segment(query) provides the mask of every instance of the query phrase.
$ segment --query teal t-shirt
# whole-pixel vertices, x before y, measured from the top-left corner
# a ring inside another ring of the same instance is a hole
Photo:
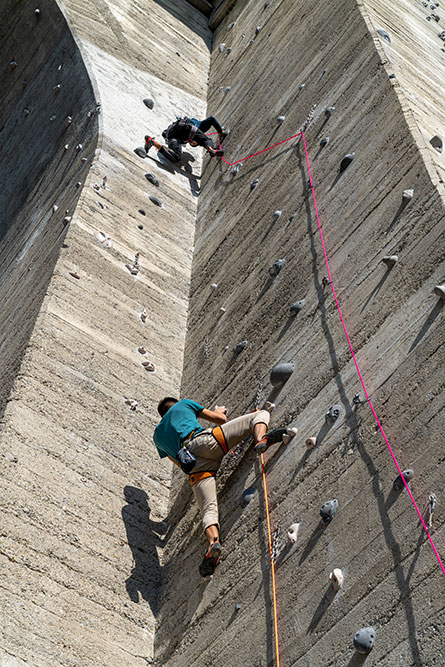
[[[205,429],[198,422],[197,417],[202,411],[205,408],[193,400],[187,399],[183,399],[174,404],[166,413],[155,429],[153,438],[161,458],[170,456],[176,459],[183,440],[193,431],[197,432]]]

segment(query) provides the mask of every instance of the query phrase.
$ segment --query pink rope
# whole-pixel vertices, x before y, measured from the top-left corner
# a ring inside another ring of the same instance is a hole
[[[300,132],[277,143],[250,155],[235,161],[231,163],[227,161],[224,157],[220,157],[228,166],[232,166],[236,164],[265,152],[269,150],[301,135],[302,133]],[[215,133],[209,133],[208,137],[209,136],[218,133],[214,132]],[[219,147],[221,150],[221,143],[219,143]]]
[[[382,434],[394,462],[417,513],[430,542],[433,550],[443,574],[445,575],[445,569],[428,529],[409,487],[402,475],[402,471],[399,465],[370,399],[361,373],[356,358],[350,339],[343,317],[331,277],[325,244],[317,207],[309,162],[308,153],[305,138],[303,131],[302,135],[311,188],[318,226],[323,250],[328,277],[331,285],[332,292],[352,356],[360,381],[373,415]]]

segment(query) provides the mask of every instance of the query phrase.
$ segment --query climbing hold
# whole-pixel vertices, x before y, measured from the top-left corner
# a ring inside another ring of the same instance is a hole
[[[279,259],[274,262],[274,263],[269,269],[269,274],[273,277],[277,276],[285,265],[285,259]]]
[[[282,213],[282,211],[280,210],[275,210],[273,213],[273,218],[275,221],[279,219],[281,217]]]
[[[243,163],[236,163],[238,164],[234,165],[230,171],[230,175],[233,177],[238,173],[241,168],[242,164]]]
[[[149,172],[145,174],[145,178],[151,183],[155,186],[158,187],[159,185],[159,181],[155,175],[153,173]]]
[[[391,42],[391,38],[389,34],[386,30],[382,29],[377,29],[376,31],[383,39],[389,43]]]
[[[329,136],[320,140],[320,146],[323,147],[327,145],[329,142],[330,138]]]
[[[387,265],[388,269],[390,269],[396,264],[398,260],[398,256],[394,255],[392,256],[384,256],[381,261]]]
[[[67,126],[69,126],[72,122],[72,118],[71,116],[67,116],[66,121],[65,121]]]
[[[52,208],[53,213],[55,213],[58,209],[58,207],[55,203]]]
[[[231,86],[226,86],[224,89],[224,93],[226,94],[231,90]]]
[[[149,109],[153,109],[154,105],[154,101],[150,98],[147,98],[143,100],[143,102]]]
[[[248,343],[248,341],[246,340],[235,345],[234,349],[234,353],[238,355],[239,354],[247,347]]]
[[[408,485],[413,476],[414,472],[412,469],[406,469],[399,475],[397,477],[394,481],[393,485],[394,489],[400,490],[404,488],[405,486],[403,479],[406,483]]]
[[[220,53],[224,51],[225,47],[225,43],[221,43],[218,48],[218,49]]]
[[[9,65],[11,69],[15,69],[17,66],[17,62],[15,60],[11,60],[13,61],[10,61]]]
[[[262,26],[257,26],[255,30],[255,34],[258,35],[262,28]]]
[[[440,153],[442,153],[443,146],[443,142],[440,136],[438,135],[434,135],[430,140],[430,144]]]
[[[347,168],[352,162],[354,160],[355,154],[353,151],[352,153],[345,155],[341,161],[340,166],[340,173],[346,170]]]
[[[144,209],[139,209],[138,211],[141,215],[145,216],[146,214]]]
[[[154,364],[150,361],[143,361],[142,364],[146,371],[151,372],[155,372],[155,368]]]
[[[246,507],[251,501],[253,498],[255,494],[256,490],[254,487],[248,487],[243,493],[240,500],[240,503],[242,507]]]
[[[289,378],[295,369],[295,365],[292,363],[282,363],[273,367],[270,374],[270,383],[275,387],[283,385]]]
[[[80,143],[76,145],[75,150],[79,152],[80,151],[82,150],[82,144]]]
[[[134,152],[140,157],[144,159],[145,159],[146,155],[145,149],[142,147],[138,147],[134,149]]]
[[[317,443],[316,437],[310,437],[305,440],[305,445],[308,450],[310,450],[316,447]]]
[[[292,427],[287,429],[286,433],[282,436],[282,440],[283,444],[287,445],[290,441],[291,439],[297,435],[298,431],[297,427]]]
[[[359,653],[364,654],[368,654],[372,649],[374,645],[376,632],[373,627],[364,627],[357,631],[355,635],[353,640],[354,646]]]
[[[54,122],[56,119],[56,115],[53,115],[49,118],[50,122]]]
[[[81,162],[85,162],[83,163],[87,162],[88,158],[86,157],[82,157],[81,160]]]
[[[82,183],[81,182],[77,182],[75,185],[76,188],[80,188],[82,185]]]
[[[294,523],[290,525],[287,531],[287,535],[288,539],[291,544],[295,544],[297,542],[298,534],[300,526],[300,523]]]
[[[327,106],[325,110],[325,115],[329,118],[335,110],[336,107],[334,106]]]
[[[264,409],[270,413],[273,411],[276,406],[275,403],[269,402],[271,401],[266,401],[265,406],[264,404]]]
[[[392,74],[389,74],[388,78],[391,79],[396,79],[396,74],[394,73],[390,73]]]
[[[238,602],[235,606],[235,611],[238,612],[241,610],[241,606]]]
[[[27,116],[30,114],[30,110],[27,108],[25,108],[24,111],[24,115]]]
[[[213,283],[209,286],[214,290],[216,290],[218,288],[218,284],[217,283]]]
[[[138,229],[143,230],[143,225],[139,224],[138,227]]]
[[[294,213],[289,216],[289,221],[287,222],[292,223],[296,216],[296,213]]]
[[[270,5],[270,1],[268,0],[269,1],[265,2],[263,9],[265,9]]]
[[[228,53],[226,54],[230,54],[232,50],[232,48],[228,47],[226,52]]]
[[[227,310],[223,307],[221,307],[218,312],[217,317],[220,318],[226,311]]]
[[[227,31],[229,31],[235,26],[236,22],[237,21],[230,23],[227,27]]]
[[[320,509],[320,514],[323,522],[326,524],[330,523],[334,516],[338,508],[338,499],[333,499],[324,503]]]
[[[259,179],[257,178],[252,181],[250,185],[250,191],[253,191],[257,186],[259,182]]]
[[[125,404],[129,406],[129,408],[133,411],[135,411],[138,405],[138,400],[128,398],[124,400]]]
[[[408,190],[404,190],[402,194],[402,203],[405,207],[409,201],[413,198],[414,190],[412,189],[406,189]]]
[[[70,216],[65,216],[63,220],[64,223],[67,224],[71,221],[72,217]]]
[[[277,121],[280,123],[284,122],[285,118],[285,116],[283,115],[281,115],[277,117]]]
[[[145,355],[147,351],[146,351],[145,347],[141,346],[138,347],[138,352],[143,355]]]
[[[439,284],[441,285],[436,285],[433,289],[434,294],[436,294],[440,299],[445,300],[445,284]]]
[[[326,420],[333,423],[334,422],[340,417],[341,413],[341,407],[338,405],[334,405],[326,412],[325,416]]]
[[[62,84],[58,84],[52,88],[56,92],[60,92],[62,86],[60,85]]]
[[[149,195],[150,202],[151,200],[155,205],[159,207],[163,207],[162,202],[156,197],[152,195]]]
[[[80,279],[80,275],[76,272],[69,272],[70,275],[76,279]]]
[[[296,316],[302,309],[306,300],[302,299],[292,304],[289,309],[291,317],[292,316]]]
[[[69,148],[69,146],[67,143],[64,147],[64,149],[66,152]]]
[[[335,568],[329,575],[329,579],[331,583],[332,588],[336,591],[340,590],[341,589],[343,585],[344,577],[342,572],[340,568]]]
[[[143,323],[145,323],[147,318],[147,312],[145,308],[144,308],[140,314],[140,318]]]

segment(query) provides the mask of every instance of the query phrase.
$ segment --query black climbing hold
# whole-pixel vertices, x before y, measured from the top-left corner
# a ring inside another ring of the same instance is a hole
[[[334,405],[327,411],[325,416],[327,421],[334,422],[340,417],[341,413],[341,407],[338,405]]]
[[[354,160],[355,154],[353,151],[352,153],[345,155],[342,160],[340,164],[340,173],[346,170],[347,168],[352,162]]]
[[[388,78],[391,79],[396,79],[396,75],[395,73],[391,73]]]
[[[294,218],[295,220],[296,214],[297,213],[294,213],[290,215],[289,219],[289,223],[293,222]]]
[[[289,309],[290,311],[290,315],[292,316],[296,316],[302,309],[306,300],[302,299],[292,304]]]
[[[139,226],[138,224],[138,229],[142,230],[143,229],[143,225],[141,223]]]
[[[377,29],[376,31],[383,39],[389,43],[391,42],[391,38],[389,34],[386,30],[382,29]]]
[[[430,140],[430,144],[440,153],[442,153],[443,147],[443,143],[442,138],[438,135],[434,135]]]
[[[368,654],[372,649],[374,645],[375,641],[376,632],[374,628],[370,627],[364,627],[357,631],[355,635],[353,640],[354,646],[359,653],[364,654]]]
[[[159,181],[156,176],[152,173],[149,172],[145,174],[146,179],[151,183],[157,187],[159,186]]]
[[[328,117],[330,117],[335,110],[335,106],[327,106],[325,110],[325,115]]]
[[[256,493],[256,489],[253,487],[248,487],[243,493],[240,500],[240,503],[242,507],[246,507],[251,501]]]
[[[412,478],[414,473],[415,472],[411,469],[407,469],[402,472],[402,474],[397,477],[394,481],[393,485],[395,489],[399,490],[404,489],[405,485],[403,481],[404,479],[407,485],[408,484]]]
[[[146,155],[145,149],[142,147],[137,147],[134,151],[138,156],[144,159],[145,159]]]
[[[266,1],[268,2],[265,2],[263,9],[265,9],[270,5],[270,1]]]
[[[224,93],[226,94],[231,90],[231,86],[226,86],[224,89]]]
[[[156,197],[152,195],[149,195],[150,202],[151,200],[156,206],[161,207],[162,207],[162,202]]]
[[[257,178],[251,182],[250,186],[250,190],[253,191],[257,186],[259,182],[259,179]]]
[[[143,100],[144,104],[150,109],[153,109],[154,105],[154,101],[150,98],[147,98]]]
[[[140,214],[145,216],[146,214],[144,209],[139,209],[138,211]]]
[[[334,516],[338,508],[338,499],[333,499],[324,503],[320,509],[320,514],[322,521],[326,524],[330,523]]]
[[[234,22],[230,23],[227,27],[227,31],[229,31],[234,27],[236,22]]]
[[[270,374],[270,383],[274,386],[280,386],[284,384],[289,378],[295,369],[295,365],[292,363],[282,363],[273,367]]]
[[[246,340],[237,344],[234,348],[234,353],[238,355],[239,354],[247,347],[248,343],[248,341]]]
[[[326,146],[329,142],[330,138],[329,136],[320,140],[320,146]]]
[[[285,259],[279,259],[274,262],[274,263],[269,269],[269,274],[274,277],[278,275],[283,268],[285,264]]]

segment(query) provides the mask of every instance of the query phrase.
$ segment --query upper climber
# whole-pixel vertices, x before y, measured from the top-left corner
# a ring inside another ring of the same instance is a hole
[[[214,148],[211,138],[204,133],[213,126],[218,133],[220,142],[224,139],[227,134],[216,119],[211,116],[201,121],[194,118],[180,118],[170,125],[167,129],[163,131],[162,135],[167,141],[167,147],[164,146],[153,137],[148,135],[145,136],[145,150],[147,155],[149,150],[153,146],[165,157],[170,161],[175,162],[179,162],[182,157],[182,146],[188,143],[193,147],[202,146],[208,152],[211,157],[224,155],[222,150]]]

